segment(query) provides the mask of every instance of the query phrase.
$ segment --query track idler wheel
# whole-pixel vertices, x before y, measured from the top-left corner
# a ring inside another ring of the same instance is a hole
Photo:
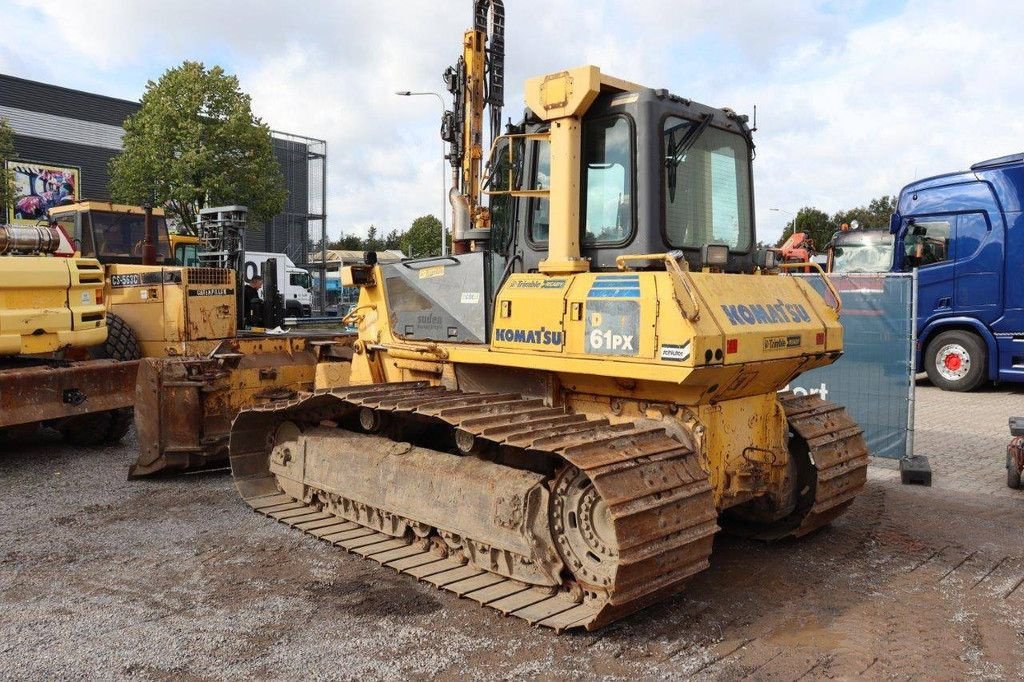
[[[606,590],[613,586],[618,562],[618,544],[615,537],[613,520],[607,505],[588,476],[575,467],[567,466],[555,477],[550,504],[550,522],[558,553],[580,583],[586,586]]]

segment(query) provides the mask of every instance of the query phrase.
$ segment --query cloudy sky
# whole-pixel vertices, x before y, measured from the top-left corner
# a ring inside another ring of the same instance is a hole
[[[677,0],[507,0],[507,114],[517,118],[522,109],[521,83],[527,77],[586,63],[598,64],[605,72],[716,106],[727,106],[749,114],[757,104],[755,183],[759,237],[774,240],[793,211],[807,204],[831,211],[863,204],[916,178],[961,169],[981,159],[1022,151],[1024,144],[1024,37],[1024,2],[913,0],[907,2],[742,0],[726,3]],[[5,39],[0,44],[0,72],[129,99],[139,99],[147,82],[186,58],[220,65],[239,76],[243,88],[253,96],[255,112],[273,128],[328,140],[330,233],[364,233],[371,222],[384,229],[407,227],[415,216],[438,212],[442,204],[438,101],[432,97],[401,98],[395,90],[443,90],[439,73],[459,56],[462,31],[471,24],[471,0],[435,0],[306,2],[194,0],[81,0],[63,3],[0,0]]]

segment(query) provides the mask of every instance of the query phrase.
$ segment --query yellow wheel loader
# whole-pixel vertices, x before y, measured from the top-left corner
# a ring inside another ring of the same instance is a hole
[[[349,361],[321,363],[314,393],[240,412],[230,432],[231,465],[237,488],[253,509],[307,534],[501,612],[553,629],[598,628],[679,591],[691,577],[708,566],[714,535],[721,528],[761,538],[802,537],[844,513],[865,484],[868,454],[861,430],[838,404],[777,392],[802,372],[837,361],[844,345],[837,297],[822,298],[806,279],[778,274],[771,252],[755,250],[751,164],[753,144],[746,117],[606,75],[591,65],[528,80],[526,119],[493,142],[490,163],[482,169],[482,112],[490,106],[493,132],[500,121],[504,19],[500,2],[480,2],[459,63],[446,74],[456,103],[442,130],[452,144],[454,256],[346,267],[344,283],[359,286],[358,333]]]
[[[183,266],[176,264],[171,245],[198,245],[196,237],[171,240],[163,211],[107,202],[85,201],[50,209],[50,219],[73,238],[78,250],[102,263],[102,297],[110,323],[112,348],[133,349],[135,358],[143,358],[126,404],[133,404],[141,454],[129,471],[130,478],[226,463],[229,425],[240,407],[296,395],[298,391],[312,389],[317,359],[316,334],[273,336],[239,329],[241,286],[236,271],[227,267]]]
[[[119,441],[131,424],[134,383],[138,356],[137,348],[124,345],[122,321],[108,315],[104,303],[104,278],[102,266],[95,259],[78,257],[65,234],[51,227],[20,227],[4,225],[0,227],[0,433],[51,426],[59,430],[67,441],[75,445],[92,446]]]

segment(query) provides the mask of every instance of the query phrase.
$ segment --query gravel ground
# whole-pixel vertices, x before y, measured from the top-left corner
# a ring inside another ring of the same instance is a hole
[[[0,516],[0,678],[301,679],[442,677],[653,678],[681,676],[721,679],[916,678],[1021,678],[1024,672],[1024,493],[978,491],[976,482],[997,473],[1007,439],[1005,414],[1024,411],[1024,394],[1004,388],[971,395],[969,430],[938,414],[959,402],[925,385],[918,393],[919,452],[929,447],[936,473],[936,488],[903,487],[889,466],[873,466],[866,492],[834,526],[801,541],[768,545],[719,536],[710,569],[697,577],[682,595],[601,631],[558,636],[492,612],[297,533],[247,510],[223,471],[128,483],[124,477],[136,446],[131,436],[119,447],[84,452],[67,449],[52,437],[11,444],[0,450]],[[1002,423],[1000,431],[978,435],[980,418]]]

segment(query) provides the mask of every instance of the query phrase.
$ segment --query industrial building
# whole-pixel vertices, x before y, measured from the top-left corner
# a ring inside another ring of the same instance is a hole
[[[35,214],[44,214],[47,200],[43,189],[71,198],[110,200],[108,163],[122,148],[123,122],[140,108],[140,103],[0,74],[0,117],[8,120],[15,133],[14,141],[17,157],[11,166],[26,178],[42,179],[29,184],[39,187],[40,197],[24,201],[25,217],[34,220]],[[275,131],[273,135],[274,152],[280,166],[288,193],[284,210],[265,225],[251,225],[246,240],[247,250],[285,253],[297,264],[309,264],[310,237],[317,242],[325,229],[325,193],[326,141]]]

